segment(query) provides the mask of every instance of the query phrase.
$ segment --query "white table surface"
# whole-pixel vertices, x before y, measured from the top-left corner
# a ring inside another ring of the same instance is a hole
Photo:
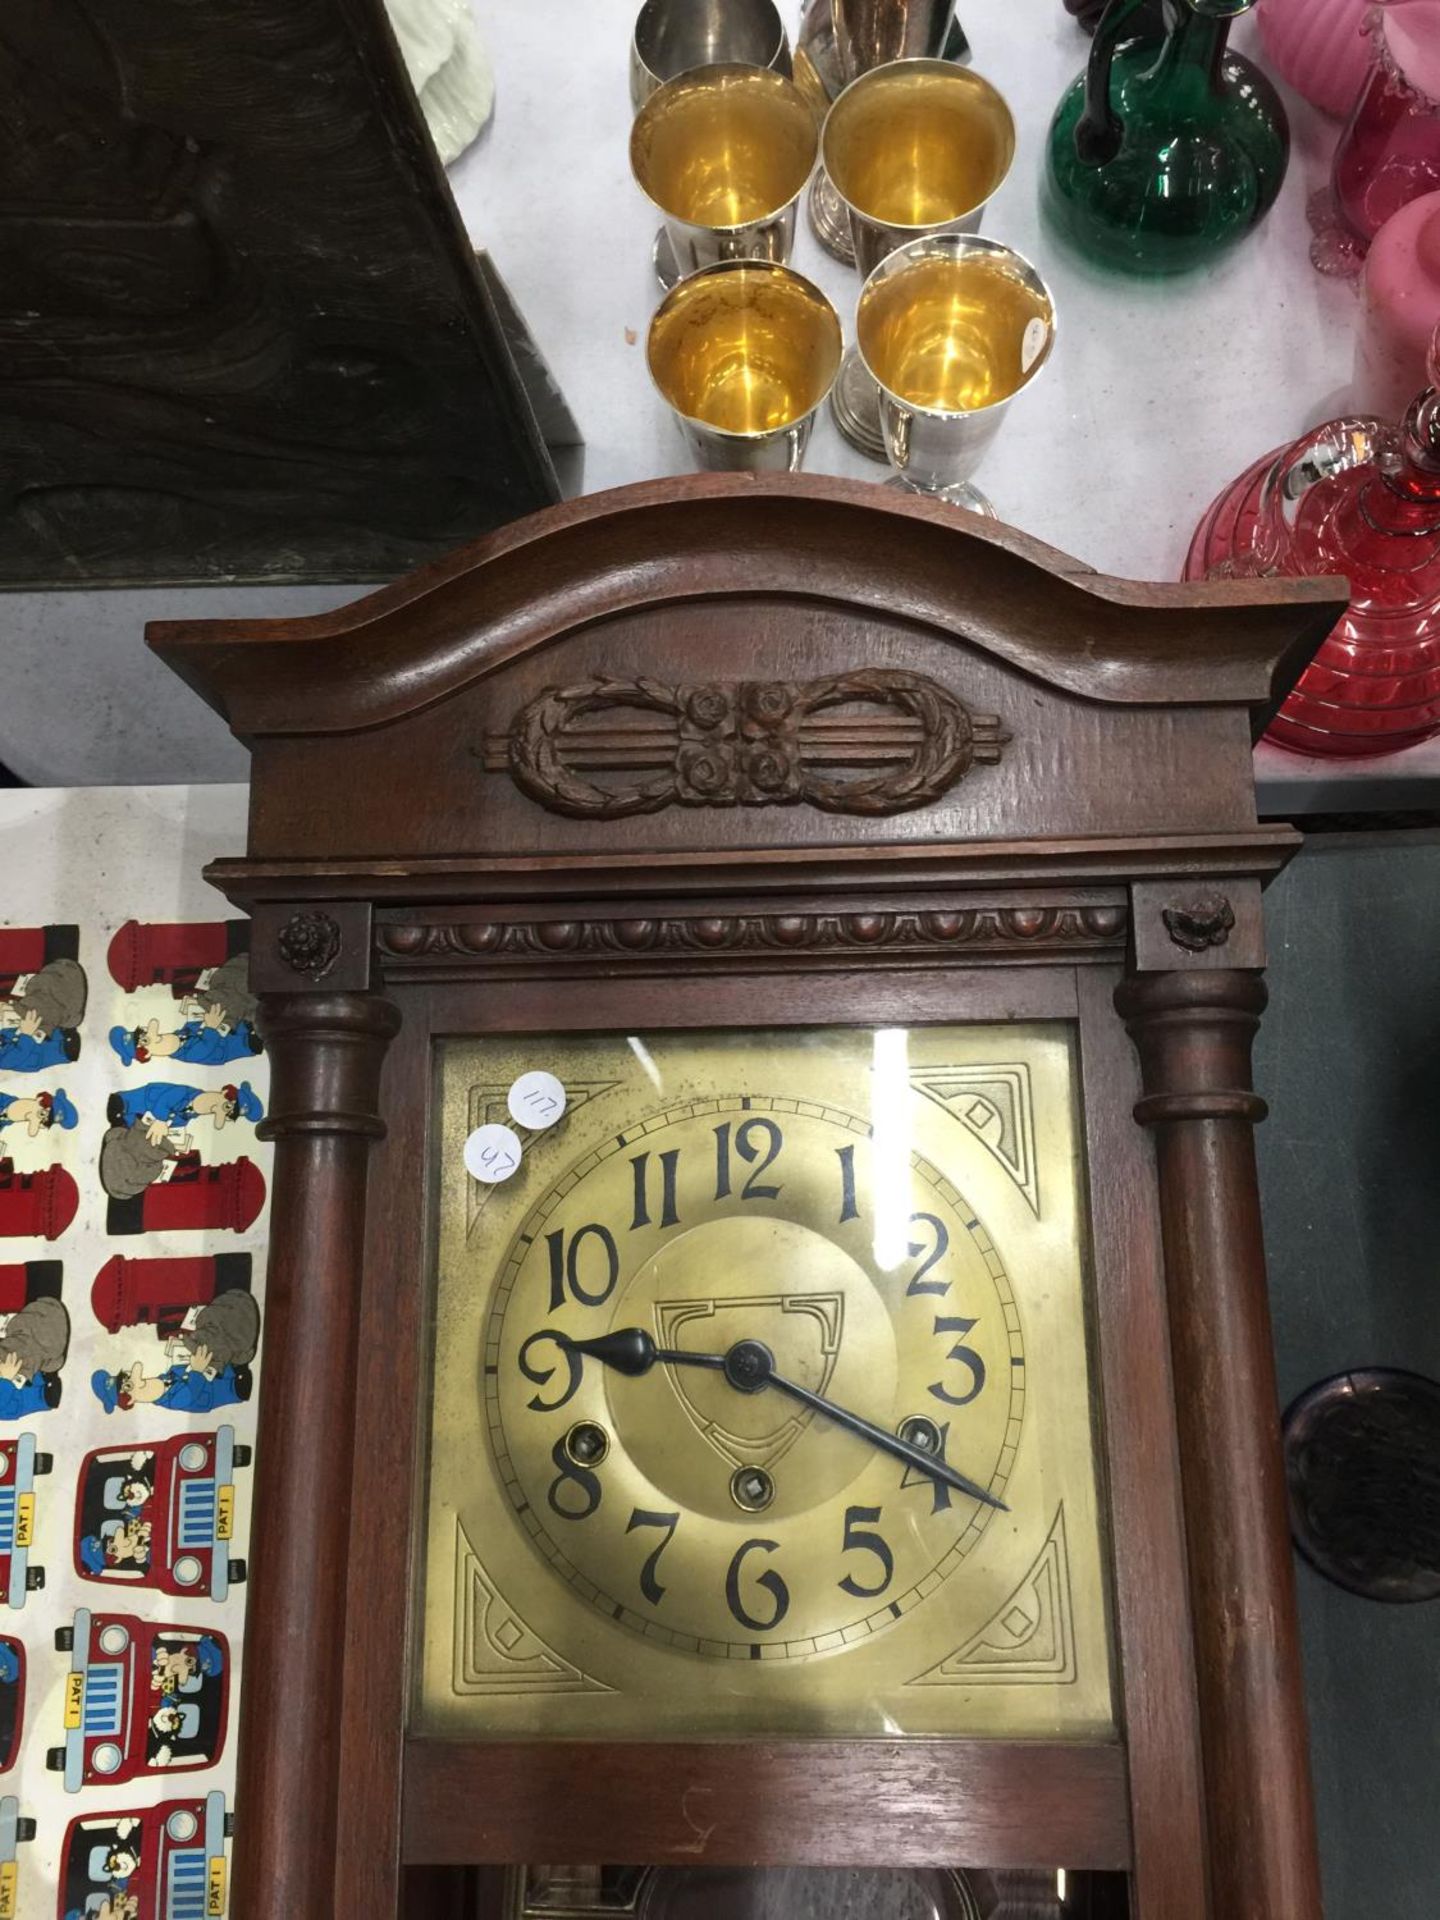
[[[1049,119],[1061,91],[1082,66],[1089,43],[1057,0],[958,0],[975,63],[1011,100],[1019,132],[1016,165],[988,207],[984,229],[1031,257],[1053,286],[1059,321],[1055,352],[1033,388],[1016,400],[979,476],[1003,518],[1107,572],[1140,578],[1175,579],[1198,515],[1222,485],[1260,453],[1344,407],[1349,398],[1357,304],[1352,290],[1309,269],[1305,200],[1325,178],[1337,128],[1289,94],[1294,154],[1280,200],[1260,229],[1213,269],[1172,283],[1107,278],[1071,258],[1040,228],[1038,186]],[[585,433],[586,492],[684,470],[684,447],[644,367],[644,331],[659,296],[648,261],[656,219],[628,174],[627,44],[638,0],[471,0],[497,76],[494,120],[449,173],[469,233],[492,254]],[[248,589],[220,606],[208,592],[9,596],[11,687],[31,687],[30,703],[0,709],[0,755],[28,777],[80,782],[243,778],[244,757],[186,691],[137,655],[139,623],[163,613],[295,610],[344,602],[353,589]],[[1266,809],[1432,806],[1440,792],[1440,742],[1377,762],[1312,761],[1264,747],[1257,764]],[[849,325],[859,281],[822,251],[802,218],[793,263],[825,288]],[[807,468],[865,479],[885,476],[843,442],[826,412],[817,423]],[[131,677],[115,675],[116,624],[136,629],[124,646]],[[1254,44],[1248,19],[1234,31],[1238,47]],[[782,0],[789,24],[798,22],[799,0]]]
[[[1280,200],[1260,228],[1213,269],[1175,281],[1146,282],[1103,275],[1071,257],[1041,227],[1038,190],[1050,117],[1062,91],[1083,66],[1089,42],[1057,0],[957,0],[974,62],[1010,100],[1019,134],[1015,166],[987,209],[983,230],[1017,248],[1039,267],[1055,293],[1059,325],[1053,357],[1032,390],[1014,403],[978,477],[1004,519],[1108,573],[1165,580],[1177,578],[1198,516],[1223,485],[1261,453],[1345,408],[1350,396],[1357,301],[1350,286],[1322,278],[1309,267],[1305,201],[1325,181],[1338,128],[1285,89],[1294,148]],[[686,469],[683,445],[644,367],[644,330],[659,296],[648,262],[656,218],[629,176],[627,62],[633,0],[471,0],[498,74],[495,120],[449,175],[468,228],[490,250],[576,413],[587,440],[584,485],[588,492]],[[1264,807],[1319,810],[1433,805],[1440,792],[1440,742],[1379,761],[1314,761],[1265,746],[1256,757]],[[849,328],[860,281],[823,251],[802,217],[792,264],[823,286]],[[844,442],[825,411],[817,422],[806,469],[858,478],[885,476]],[[1255,47],[1253,21],[1239,22],[1231,38],[1241,51]],[[801,0],[780,0],[789,26],[798,26]]]

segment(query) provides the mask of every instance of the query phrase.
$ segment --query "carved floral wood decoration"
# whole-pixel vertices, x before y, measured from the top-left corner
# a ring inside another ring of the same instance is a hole
[[[974,713],[948,689],[924,674],[875,668],[803,682],[755,681],[674,686],[648,679],[595,678],[544,692],[516,715],[507,738],[486,738],[485,765],[495,771],[506,765],[519,788],[549,810],[598,820],[657,812],[670,806],[709,807],[809,804],[825,812],[880,816],[916,808],[939,798],[977,763],[997,763],[1010,736],[996,715]],[[659,777],[634,784],[605,786],[581,777],[588,772],[648,772]],[[836,778],[821,769],[857,769],[856,777]]]

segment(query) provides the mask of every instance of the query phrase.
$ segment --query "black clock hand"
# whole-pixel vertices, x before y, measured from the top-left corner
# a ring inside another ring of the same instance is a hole
[[[648,1372],[657,1363],[682,1364],[723,1371],[726,1364],[725,1356],[661,1349],[644,1329],[638,1327],[619,1330],[587,1340],[561,1340],[570,1351],[599,1359],[604,1364],[627,1376],[638,1377]]]
[[[1009,1511],[1005,1503],[932,1454],[774,1372],[773,1354],[760,1341],[738,1341],[724,1356],[662,1349],[644,1329],[629,1327],[590,1340],[566,1342],[573,1351],[596,1358],[624,1374],[638,1378],[658,1363],[695,1366],[724,1372],[729,1385],[748,1394],[770,1386],[929,1477],[948,1484],[969,1497],[1001,1511]]]
[[[761,1342],[743,1341],[732,1347],[723,1359],[727,1380],[742,1391],[753,1392],[767,1385],[805,1405],[837,1425],[930,1476],[952,1486],[973,1499],[1001,1511],[1009,1510],[1004,1502],[950,1466],[946,1462],[855,1413],[774,1372],[773,1356]]]

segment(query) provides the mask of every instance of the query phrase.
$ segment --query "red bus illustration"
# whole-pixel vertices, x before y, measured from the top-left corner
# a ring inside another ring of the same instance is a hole
[[[150,1587],[174,1596],[207,1596],[219,1602],[245,1578],[245,1563],[231,1554],[234,1523],[234,1470],[249,1465],[250,1448],[235,1444],[233,1428],[225,1424],[212,1433],[193,1433],[136,1446],[124,1445],[92,1451],[85,1456],[78,1476],[73,1559],[79,1577],[115,1586]]]
[[[32,1434],[25,1433],[0,1439],[0,1602],[18,1610],[24,1606],[27,1593],[44,1587],[44,1568],[30,1565],[29,1553],[34,1537],[35,1511],[34,1478],[51,1471],[51,1456],[38,1451]]]
[[[18,1755],[23,1730],[26,1674],[24,1645],[20,1640],[7,1635],[0,1635],[0,1773],[7,1771],[13,1766]]]
[[[18,1842],[34,1841],[37,1826],[33,1819],[20,1817],[19,1800],[13,1796],[0,1797],[0,1920],[18,1920]]]
[[[28,1237],[54,1240],[66,1230],[75,1216],[79,1198],[78,1188],[72,1175],[60,1164],[28,1172],[17,1172],[10,1157],[0,1155],[0,1237]]]
[[[64,1695],[65,1744],[47,1752],[47,1767],[64,1775],[65,1790],[73,1793],[101,1781],[121,1783],[143,1774],[201,1769],[215,1765],[225,1740],[230,1657],[227,1638],[217,1631],[144,1621],[125,1614],[101,1614],[78,1608],[72,1626],[55,1631],[56,1650],[72,1654]]]
[[[184,999],[198,983],[202,975],[235,956],[249,951],[250,923],[246,920],[211,923],[144,923],[132,920],[119,927],[108,946],[107,963],[113,980],[126,993],[157,984],[170,985],[175,999]]]
[[[58,1916],[106,1914],[108,1920],[216,1920],[225,1913],[227,1882],[225,1842],[232,1828],[223,1795],[217,1791],[201,1797],[166,1802],[151,1808],[82,1815],[69,1823],[61,1851]]]
[[[184,1257],[129,1258],[115,1254],[99,1269],[92,1286],[91,1301],[96,1320],[112,1334],[134,1326],[151,1325],[162,1340],[173,1339],[185,1329],[188,1317],[196,1310],[211,1303],[218,1294],[234,1289],[251,1289],[252,1263],[250,1254],[234,1253]],[[6,1269],[0,1266],[0,1289]],[[0,1290],[0,1311],[6,1311]]]

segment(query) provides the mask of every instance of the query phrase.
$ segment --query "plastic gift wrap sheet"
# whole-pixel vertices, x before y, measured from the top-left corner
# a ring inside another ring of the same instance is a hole
[[[259,1384],[269,1149],[257,1140],[269,1079],[249,989],[248,924],[200,879],[205,860],[244,847],[243,788],[178,788],[0,792],[0,1920],[163,1920],[225,1914],[227,1907],[253,1442]]]

